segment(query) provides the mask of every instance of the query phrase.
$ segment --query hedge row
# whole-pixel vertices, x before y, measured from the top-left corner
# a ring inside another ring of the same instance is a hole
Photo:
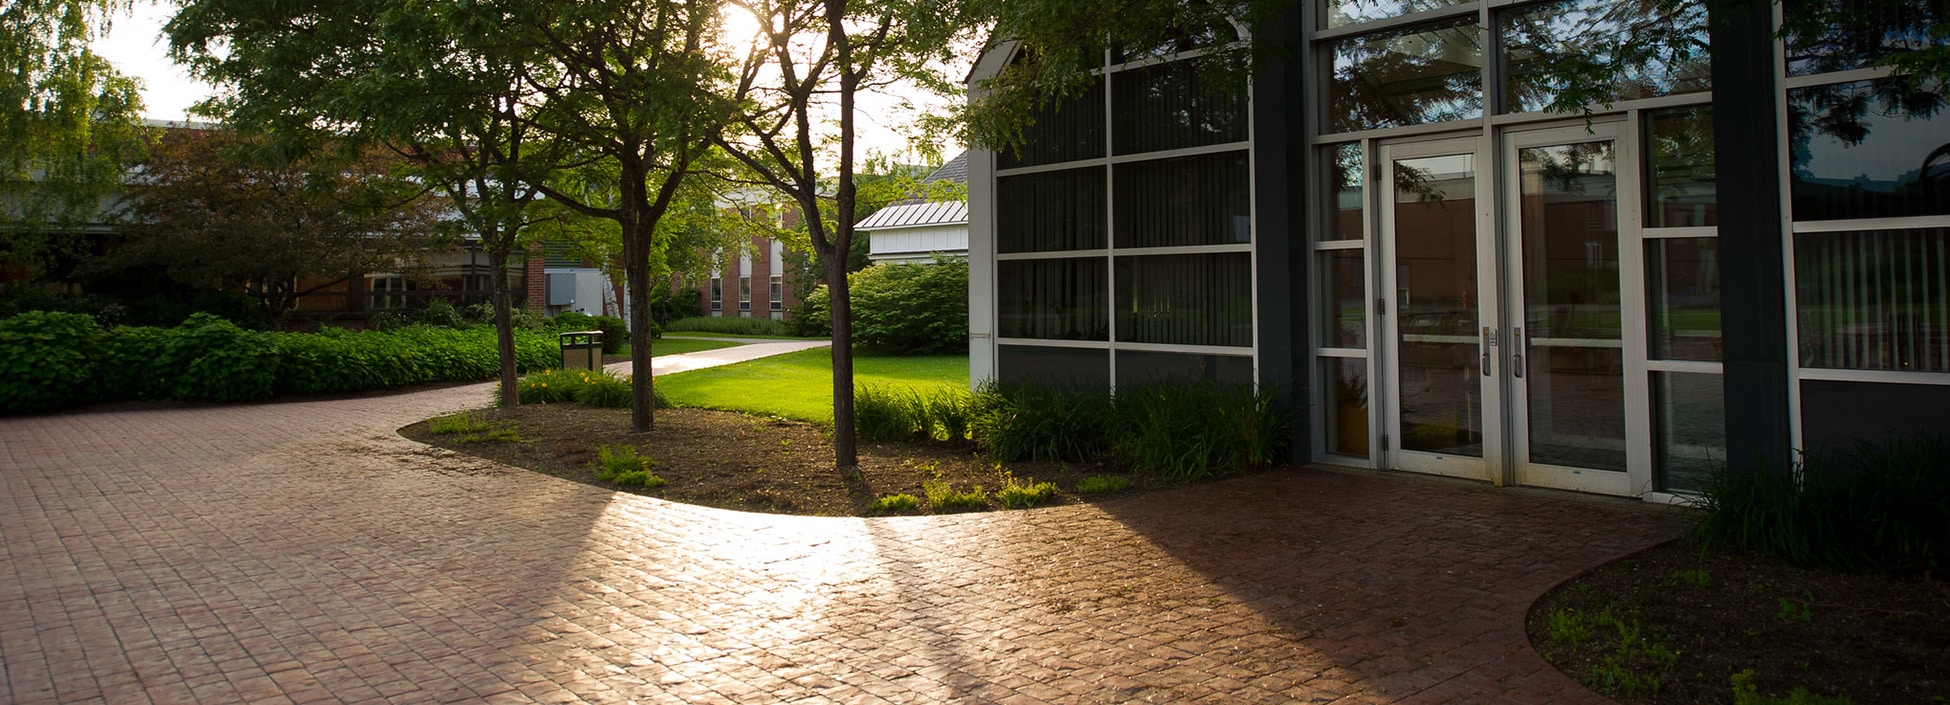
[[[286,394],[363,391],[437,382],[490,379],[500,370],[492,327],[458,330],[416,326],[389,332],[355,332],[333,329],[310,334],[251,332],[213,315],[197,314],[173,329],[125,326],[103,329],[91,316],[56,312],[32,312],[0,320],[0,414],[40,411],[96,401],[142,400],[251,400]],[[517,330],[516,335],[517,364],[523,371],[559,366],[558,345],[554,334]]]

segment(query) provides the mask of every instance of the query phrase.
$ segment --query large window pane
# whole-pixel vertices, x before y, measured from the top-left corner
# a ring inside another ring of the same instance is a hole
[[[1327,27],[1335,27],[1402,16],[1423,11],[1464,4],[1471,0],[1328,0],[1325,5]]]
[[[1323,151],[1325,198],[1325,210],[1328,220],[1322,240],[1358,240],[1364,238],[1364,172],[1363,151],[1360,143],[1349,143],[1334,146]]]
[[[1329,453],[1362,457],[1368,457],[1370,450],[1370,438],[1367,396],[1367,360],[1355,358],[1322,358],[1324,402],[1327,413],[1325,420],[1327,447]]]
[[[1107,240],[1105,171],[1101,166],[1078,169],[1002,177],[996,180],[997,248],[1000,253],[1039,252],[1106,248]]]
[[[997,371],[999,379],[1006,383],[1032,383],[1041,385],[1107,391],[1109,387],[1109,354],[1108,350],[1009,345],[1000,345],[998,349]]]
[[[1104,83],[1100,78],[1084,93],[1037,112],[1033,124],[1023,131],[1024,143],[1016,148],[1000,150],[997,155],[999,168],[1004,169],[1103,157],[1104,153]]]
[[[1400,159],[1393,162],[1396,290],[1387,293],[1397,303],[1397,384],[1403,449],[1472,457],[1483,457],[1478,375],[1480,371],[1476,264],[1475,157],[1465,154]]]
[[[1231,385],[1249,385],[1254,383],[1252,358],[1244,356],[1208,355],[1120,350],[1117,354],[1117,378],[1119,386],[1164,382],[1205,381]]]
[[[1482,50],[1475,22],[1454,22],[1349,38],[1335,41],[1327,119],[1330,133],[1476,118],[1482,116]]]
[[[1500,27],[1506,63],[1502,109],[1508,112],[1542,111],[1568,86],[1592,80],[1593,75],[1608,76],[1613,82],[1611,99],[1624,100],[1703,91],[1709,86],[1705,4],[1685,3],[1669,14],[1658,13],[1658,5],[1634,0],[1558,0],[1502,13]]]
[[[1721,375],[1711,374],[1653,372],[1651,385],[1654,405],[1654,463],[1657,486],[1661,491],[1690,493],[1698,491],[1710,473],[1726,460],[1725,404]]]
[[[1950,215],[1950,116],[1943,97],[1924,91],[1909,91],[1901,80],[1886,79],[1801,88],[1788,91],[1793,215],[1797,221],[1938,215]]]
[[[1190,60],[1160,64],[1116,73],[1113,79],[1113,141],[1116,154],[1129,154],[1246,141],[1247,135],[1248,101],[1242,85],[1228,86],[1215,83],[1201,70],[1202,62]]]
[[[1367,298],[1365,289],[1366,275],[1363,249],[1347,250],[1333,250],[1322,252],[1320,256],[1322,281],[1326,295],[1320,299],[1321,345],[1326,347],[1365,348]]]
[[[1113,46],[1112,51],[1112,63],[1123,63],[1167,57],[1171,55],[1200,49],[1218,47],[1238,41],[1240,37],[1237,29],[1230,20],[1224,17],[1201,17],[1194,26],[1173,26],[1165,29],[1162,36],[1151,37],[1149,42],[1140,41],[1141,46]]]
[[[1252,274],[1249,254],[1243,253],[1158,256],[1117,257],[1117,340],[1129,342],[1246,347],[1252,345]]]
[[[1124,164],[1116,166],[1116,244],[1119,248],[1250,243],[1252,230],[1250,180],[1247,152],[1226,153]]]
[[[1646,222],[1651,227],[1717,226],[1716,160],[1711,105],[1680,108],[1647,112],[1647,167]]]
[[[1006,260],[997,262],[997,291],[998,335],[1002,337],[1085,340],[1108,340],[1108,296],[1107,267],[1104,258],[1067,258],[1046,260]]]
[[[1811,234],[1795,236],[1795,256],[1801,366],[1805,367],[1933,372],[1950,372],[1950,228]]]
[[[1648,288],[1652,357],[1656,359],[1717,361],[1722,359],[1721,293],[1717,260],[1717,241],[1714,237],[1647,240],[1646,268],[1649,279]]]
[[[1785,0],[1782,10],[1787,21],[1785,28],[1788,76],[1800,76],[1870,67],[1879,59],[1900,51],[1950,44],[1950,37],[1929,37],[1930,27],[1950,22],[1950,3],[1945,0]]]

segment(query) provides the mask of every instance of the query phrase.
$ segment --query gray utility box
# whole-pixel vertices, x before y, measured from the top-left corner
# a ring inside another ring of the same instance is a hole
[[[603,335],[602,331],[562,332],[559,337],[562,359],[562,370],[575,369],[598,370],[602,368],[602,351]]]
[[[546,277],[546,306],[569,306],[576,304],[576,275],[572,273],[548,273]]]

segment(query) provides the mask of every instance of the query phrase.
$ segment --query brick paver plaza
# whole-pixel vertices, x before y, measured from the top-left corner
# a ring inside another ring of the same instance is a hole
[[[1299,469],[1091,505],[955,516],[868,519],[771,516],[700,508],[610,492],[419,445],[396,435],[397,426],[486,402],[486,388],[475,386],[345,400],[0,419],[0,700],[14,703],[609,702],[997,702],[1606,703],[1547,666],[1528,645],[1520,622],[1536,596],[1579,571],[1677,534],[1685,518],[1675,510],[1623,501],[1479,486],[1415,477]]]

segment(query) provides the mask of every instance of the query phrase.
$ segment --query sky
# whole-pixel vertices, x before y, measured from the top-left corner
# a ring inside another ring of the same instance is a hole
[[[162,28],[174,11],[173,4],[137,0],[131,16],[115,16],[110,34],[93,43],[94,50],[112,62],[124,73],[142,80],[146,117],[154,120],[181,121],[189,119],[188,110],[192,105],[213,95],[216,91],[211,85],[192,78],[186,68],[173,63],[167,56],[167,42],[162,36]],[[857,128],[860,154],[902,155],[908,153],[908,142],[901,129],[911,120],[896,97],[885,95],[863,95],[860,99],[860,121]],[[931,105],[940,103],[942,99],[926,95],[917,87],[906,90],[912,100]],[[951,158],[959,148],[959,144],[945,144],[943,158]],[[943,69],[958,77],[966,65]],[[901,159],[911,164],[916,159]]]

